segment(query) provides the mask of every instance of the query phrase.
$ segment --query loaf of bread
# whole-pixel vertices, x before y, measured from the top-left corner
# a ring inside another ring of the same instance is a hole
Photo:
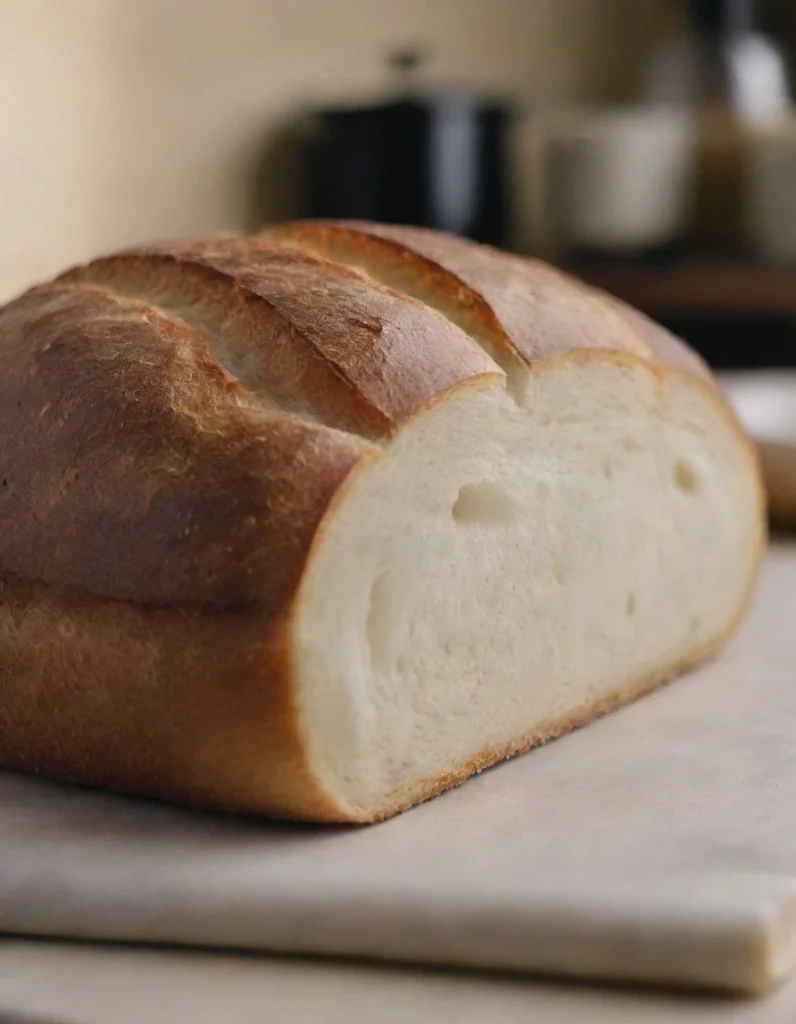
[[[762,491],[754,452],[701,360],[682,343],[635,311],[542,264],[427,230],[358,223],[298,222],[253,237],[157,244],[102,258],[28,291],[0,312],[0,765],[195,805],[322,821],[363,822],[384,818],[455,785],[477,770],[545,741],[651,689],[716,652],[738,623],[752,588],[764,539]]]

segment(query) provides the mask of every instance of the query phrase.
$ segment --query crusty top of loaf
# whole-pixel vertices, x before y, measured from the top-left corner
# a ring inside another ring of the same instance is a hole
[[[153,245],[99,259],[27,292],[0,311],[0,565],[5,573],[65,590],[136,603],[217,612],[253,608],[277,614],[295,589],[315,530],[334,492],[361,458],[374,455],[407,419],[465,382],[578,349],[612,348],[702,375],[709,373],[696,355],[644,316],[542,264],[432,231],[367,224],[298,222],[249,238],[228,237]]]
[[[648,317],[619,300],[537,259],[520,257],[449,234],[428,229],[354,221],[343,222],[298,221],[268,229],[262,236],[308,251],[367,269],[371,274],[438,308],[472,335],[490,340],[496,347],[515,351],[523,361],[531,363],[578,348],[607,348],[624,350],[710,379],[710,372],[703,360],[684,343]]]

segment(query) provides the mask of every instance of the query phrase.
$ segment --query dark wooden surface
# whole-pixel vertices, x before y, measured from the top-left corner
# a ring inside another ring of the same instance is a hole
[[[771,267],[750,262],[723,260],[686,259],[675,262],[647,263],[615,260],[574,261],[563,268],[592,284],[604,289],[648,314],[688,341],[717,369],[737,369],[796,365],[796,267]]]
[[[771,267],[750,262],[691,259],[676,263],[656,265],[618,261],[577,262],[566,268],[578,276],[653,314],[676,314],[766,316],[775,318],[796,317],[796,267]]]

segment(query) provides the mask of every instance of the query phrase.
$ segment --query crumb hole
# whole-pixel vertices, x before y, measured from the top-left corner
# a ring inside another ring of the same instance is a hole
[[[635,593],[629,592],[626,599],[626,613],[628,617],[632,617],[636,614],[637,608],[637,599]]]
[[[682,492],[689,494],[695,492],[697,485],[697,477],[693,467],[689,462],[684,459],[678,459],[674,466],[673,474],[676,485]]]
[[[508,524],[516,518],[517,508],[512,496],[501,486],[487,481],[464,485],[460,490],[451,510],[454,521],[460,524],[473,524],[492,527]]]
[[[605,478],[610,480],[613,476],[613,463],[611,459],[605,458],[602,465],[602,471]]]

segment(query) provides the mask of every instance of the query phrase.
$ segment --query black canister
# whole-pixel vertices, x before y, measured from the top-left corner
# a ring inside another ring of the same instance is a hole
[[[363,107],[317,110],[313,115],[305,149],[307,190],[304,211],[308,217],[369,219],[389,223],[405,223],[452,231],[495,246],[505,244],[509,207],[507,161],[507,139],[510,115],[507,105],[479,100],[468,90],[455,89],[427,96],[405,95],[392,102]]]

